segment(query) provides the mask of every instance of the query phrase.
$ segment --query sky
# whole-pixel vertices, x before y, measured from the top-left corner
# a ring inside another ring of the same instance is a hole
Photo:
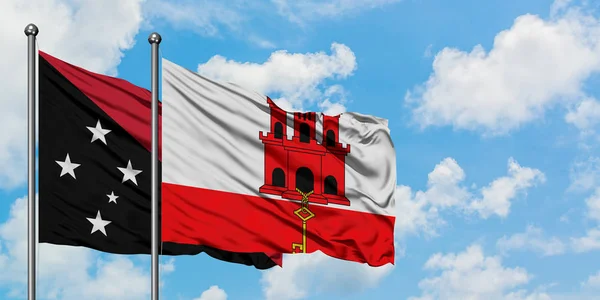
[[[26,298],[26,39],[22,29],[32,21],[41,29],[37,39],[40,50],[92,71],[122,78],[143,87],[150,88],[150,48],[147,39],[153,30],[162,34],[161,56],[215,80],[230,81],[271,97],[287,109],[321,111],[328,113],[358,112],[388,119],[397,159],[396,220],[396,264],[376,268],[315,254],[284,256],[284,267],[261,271],[249,267],[215,260],[205,255],[161,258],[161,299],[178,300],[415,299],[600,299],[600,287],[600,59],[600,2],[581,0],[486,0],[304,0],[225,1],[213,0],[113,0],[97,1],[53,0],[4,0],[0,6],[0,88],[3,94],[0,98],[0,275],[0,299]],[[38,299],[150,299],[150,262],[148,257],[108,255],[84,248],[43,245],[39,246]]]

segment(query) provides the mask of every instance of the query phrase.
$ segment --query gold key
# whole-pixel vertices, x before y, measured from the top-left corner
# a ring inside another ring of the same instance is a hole
[[[296,191],[300,193],[302,197],[302,206],[294,212],[302,221],[302,243],[292,243],[292,253],[306,253],[306,236],[307,226],[306,221],[314,217],[316,215],[308,209],[308,198],[314,191],[307,192],[309,193],[304,193],[297,188],[296,187]],[[297,252],[297,248],[300,252]]]

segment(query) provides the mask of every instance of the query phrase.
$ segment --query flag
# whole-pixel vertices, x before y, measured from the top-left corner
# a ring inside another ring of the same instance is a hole
[[[151,126],[150,91],[136,86],[124,80],[93,73],[67,63],[40,51],[39,56],[39,242],[63,245],[82,246],[105,252],[119,254],[149,254],[151,242],[151,200],[150,196],[151,180]],[[252,265],[262,270],[275,265],[276,256],[272,258],[262,253],[233,253],[205,245],[163,242],[159,253],[167,255],[197,254],[205,252],[215,258],[230,262]]]
[[[202,244],[231,251],[290,253],[308,253],[319,251],[336,258],[379,266],[394,262],[394,194],[396,186],[395,153],[386,120],[356,113],[345,113],[333,116],[312,112],[286,112],[267,97],[231,83],[218,83],[164,59],[162,65],[163,110],[163,175],[162,192],[164,221],[162,225],[163,241],[191,244]]]

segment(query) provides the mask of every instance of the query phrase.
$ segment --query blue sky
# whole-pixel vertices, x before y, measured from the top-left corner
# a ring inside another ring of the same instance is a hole
[[[162,34],[161,56],[212,78],[236,82],[275,98],[282,105],[302,110],[353,111],[388,118],[397,156],[397,264],[374,269],[359,264],[334,260],[319,254],[284,257],[285,268],[261,271],[200,256],[163,258],[161,298],[205,300],[250,299],[589,299],[600,298],[600,125],[599,79],[600,65],[600,9],[595,1],[541,0],[520,1],[364,0],[292,1],[224,1],[108,0],[101,3],[60,0],[49,1],[35,0],[24,6],[17,0],[7,0],[0,10],[2,69],[15,71],[0,73],[0,87],[6,92],[0,101],[3,106],[0,139],[0,299],[21,298],[25,292],[25,217],[24,213],[25,177],[25,48],[24,25],[34,21],[40,28],[39,45],[42,50],[91,70],[118,76],[148,89],[150,81],[150,48],[146,39],[153,30]],[[107,255],[85,249],[41,245],[40,250],[39,299],[149,299],[149,260],[144,257]]]

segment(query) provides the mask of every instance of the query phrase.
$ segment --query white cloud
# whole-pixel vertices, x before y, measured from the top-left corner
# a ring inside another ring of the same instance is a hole
[[[568,9],[569,5],[572,1],[573,0],[555,0],[551,6],[550,12],[552,16],[556,16],[558,13],[563,12],[564,12],[564,10]]]
[[[214,80],[233,83],[263,94],[272,96],[274,94],[280,95],[284,102],[301,111],[303,104],[311,105],[315,103],[322,103],[334,96],[343,95],[343,90],[336,86],[324,87],[324,80],[336,80],[343,79],[351,75],[356,68],[356,57],[350,48],[342,44],[334,43],[331,46],[331,55],[322,52],[310,53],[291,53],[282,50],[273,52],[266,62],[262,63],[237,62],[218,55],[214,56],[206,62],[198,66],[198,72],[203,75]],[[344,104],[338,100],[338,104]],[[329,102],[326,106],[332,106]]]
[[[582,286],[586,288],[596,289],[600,289],[600,271],[599,271],[594,275],[590,275],[586,281],[582,283]]]
[[[154,19],[165,20],[175,28],[190,31],[194,31],[206,36],[214,36],[219,35],[220,31],[219,27],[224,26],[230,30],[239,30],[242,25],[246,20],[243,11],[238,9],[242,2],[235,0],[229,0],[225,5],[225,2],[217,1],[178,0],[174,1],[156,0],[149,0],[144,6],[145,14],[149,17]]]
[[[427,181],[428,190],[422,195],[428,198],[428,202],[437,207],[445,208],[460,205],[467,201],[470,195],[466,188],[458,185],[465,179],[465,174],[463,170],[453,158],[446,158],[441,163],[437,164],[432,172],[428,174],[428,183]],[[419,197],[419,192],[417,192],[417,197]]]
[[[174,265],[175,259],[172,257],[166,261],[159,264],[159,274],[164,275],[172,273],[175,271],[175,263]]]
[[[597,250],[600,250],[600,228],[593,228],[588,230],[585,236],[575,238],[571,238],[571,242],[573,250],[579,253]]]
[[[327,115],[337,115],[342,113],[346,111],[346,110],[345,106],[341,103],[332,103],[329,99],[325,99],[323,102],[318,105],[322,112]]]
[[[564,223],[568,223],[570,222],[569,215],[572,211],[572,208],[571,210],[564,214],[560,216],[559,221]]]
[[[99,259],[95,265],[95,271],[82,278],[65,282],[63,278],[58,279],[52,284],[52,288],[56,291],[57,298],[64,299],[148,299],[150,287],[149,277],[145,270],[135,265],[130,259],[115,255],[107,262]],[[72,265],[73,269],[82,266]],[[61,275],[54,273],[54,276],[62,276]]]
[[[252,28],[255,17],[277,18],[277,14],[285,17],[289,21],[298,25],[304,26],[308,21],[318,19],[328,19],[332,17],[337,17],[351,13],[356,13],[401,1],[399,0],[329,0],[325,1],[317,0],[299,1],[275,0],[262,2],[258,1],[236,0],[221,1],[215,0],[148,0],[144,6],[145,15],[155,22],[165,21],[175,28],[190,31],[194,31],[204,36],[221,37],[228,33],[232,33],[261,48],[268,49],[277,48],[274,42],[256,34]]]
[[[396,231],[399,237],[402,237],[408,234],[417,233],[422,231],[426,236],[436,236],[438,227],[445,225],[445,221],[440,217],[437,207],[430,205],[427,197],[413,197],[410,186],[399,186],[396,190],[396,201],[397,217],[395,223]]]
[[[544,181],[544,174],[539,170],[521,166],[511,157],[508,161],[508,176],[500,177],[478,191],[479,196],[468,189],[464,183],[465,175],[464,171],[453,158],[447,158],[435,166],[434,170],[428,175],[427,190],[423,191],[418,191],[413,194],[409,186],[399,186],[396,193],[396,205],[398,213],[396,224],[399,235],[422,232],[429,236],[435,236],[439,227],[444,225],[445,221],[440,217],[440,212],[444,210],[453,209],[469,213],[478,213],[481,218],[487,218],[493,214],[503,218],[509,215],[512,200],[516,198],[519,193],[523,193],[529,188],[536,184]]]
[[[600,187],[598,187],[595,191],[595,193],[588,197],[585,201],[587,208],[587,216],[591,219],[595,220],[596,221],[600,224]]]
[[[270,49],[277,48],[276,44],[275,43],[271,41],[253,34],[252,34],[248,36],[249,41],[260,48],[266,49]]]
[[[554,295],[550,295],[544,292],[535,292],[529,293],[525,290],[521,290],[516,292],[512,292],[506,295],[501,299],[504,300],[553,300],[551,299],[559,300],[555,298],[554,299]],[[577,299],[580,300],[584,300],[580,298],[570,298],[573,300]]]
[[[600,185],[600,157],[589,157],[587,160],[575,162],[571,168],[570,173],[571,184],[568,189],[571,191],[579,191],[583,192],[588,191]]]
[[[447,47],[438,52],[433,63],[433,72],[425,83],[408,92],[405,99],[413,108],[414,121],[422,127],[450,125],[458,129],[479,131],[486,135],[505,134],[529,122],[540,119],[544,116],[545,111],[556,105],[566,106],[587,98],[582,88],[585,82],[591,75],[600,71],[600,21],[595,17],[585,14],[584,10],[565,6],[567,2],[559,1],[555,6],[553,16],[547,20],[528,14],[517,17],[512,27],[497,34],[492,49],[488,52],[479,44],[469,52]],[[589,125],[585,120],[596,114],[589,112],[574,113],[567,118],[576,124]],[[589,101],[580,103],[580,107],[595,106]]]
[[[227,300],[227,295],[225,291],[217,286],[211,286],[211,287],[203,292],[199,298],[195,298],[194,300]]]
[[[0,38],[1,42],[0,47],[0,70],[11,70],[0,73],[0,88],[3,92],[3,96],[0,100],[0,125],[3,129],[0,133],[0,188],[10,188],[21,184],[25,181],[26,147],[26,38],[23,32],[26,25],[31,22],[39,26],[38,42],[40,49],[72,63],[96,72],[114,75],[124,51],[132,47],[142,19],[141,6],[142,0],[73,1],[67,0],[34,0],[25,2],[18,0],[3,0],[0,12]]]
[[[544,256],[551,256],[565,253],[566,249],[566,245],[559,239],[555,237],[545,237],[541,229],[530,225],[526,229],[525,233],[518,233],[511,236],[510,237],[504,236],[497,241],[496,246],[501,252],[505,252],[513,250],[519,250],[521,249],[534,251],[539,253]]]
[[[571,123],[581,130],[586,134],[593,133],[593,129],[600,123],[600,102],[595,99],[589,98],[577,104],[578,105],[565,116],[565,120],[569,123]]]
[[[585,236],[579,237],[575,237],[571,238],[571,245],[574,251],[579,253],[584,252],[595,251],[600,250],[600,226],[594,228],[588,229]],[[600,186],[585,200],[586,208],[586,217],[596,222],[597,225],[600,225]]]
[[[428,174],[427,190],[423,191],[418,191],[413,194],[410,187],[406,186],[399,186],[396,191],[396,207],[397,211],[396,226],[396,230],[400,236],[410,233],[415,233],[422,230],[427,236],[433,236],[437,234],[436,229],[446,223],[439,215],[440,210],[459,206],[463,206],[470,197],[470,194],[466,187],[459,185],[465,179],[465,173],[455,160],[451,158],[446,158],[435,166],[434,170]]]
[[[497,179],[481,190],[482,197],[471,202],[468,208],[478,212],[482,218],[486,218],[493,214],[503,217],[508,216],[511,204],[510,200],[514,198],[518,192],[526,192],[527,189],[537,184],[545,182],[545,176],[540,170],[520,166],[514,159],[510,158],[508,162],[508,175]]]
[[[371,267],[365,264],[335,259],[318,252],[309,254],[284,255],[284,268],[274,268],[264,271],[261,279],[265,300],[289,300],[304,299],[314,293],[330,292],[334,293],[349,294],[377,286],[380,281],[394,269],[393,265],[388,264],[381,267]]]
[[[440,273],[435,276],[425,278],[419,282],[419,287],[422,291],[422,295],[417,298],[409,298],[414,300],[421,299],[445,299],[449,300],[468,299],[472,300],[481,299],[550,299],[543,293],[527,293],[522,290],[513,290],[528,283],[533,276],[520,266],[512,268],[503,266],[501,258],[497,256],[485,256],[480,245],[475,244],[470,246],[464,251],[457,254],[453,253],[443,254],[439,253],[432,255],[425,264],[424,269]]]
[[[433,44],[431,44],[427,46],[424,52],[423,56],[426,58],[428,58],[432,56],[433,55],[432,51],[433,47]]]
[[[345,102],[346,104],[346,92],[342,85],[334,85],[327,88],[323,96],[326,98],[322,102],[318,103],[319,109],[324,113],[328,115],[337,115],[342,113],[346,111]]]
[[[149,298],[150,283],[148,270],[135,265],[128,257],[120,255],[110,255],[100,256],[98,252],[86,248],[39,244],[38,269],[38,294],[40,298],[55,298],[67,300],[92,299],[145,299]],[[5,286],[12,290],[14,294],[24,295],[27,275],[27,232],[27,207],[26,198],[18,198],[11,207],[8,220],[0,225],[0,286]]]
[[[287,0],[271,0],[276,6],[279,13],[284,16],[288,17],[289,20],[300,25],[304,25],[306,21],[327,17],[340,17],[340,16],[370,9],[378,8],[390,4],[400,2],[400,0],[328,0],[324,1],[318,0],[307,0],[303,1]]]

